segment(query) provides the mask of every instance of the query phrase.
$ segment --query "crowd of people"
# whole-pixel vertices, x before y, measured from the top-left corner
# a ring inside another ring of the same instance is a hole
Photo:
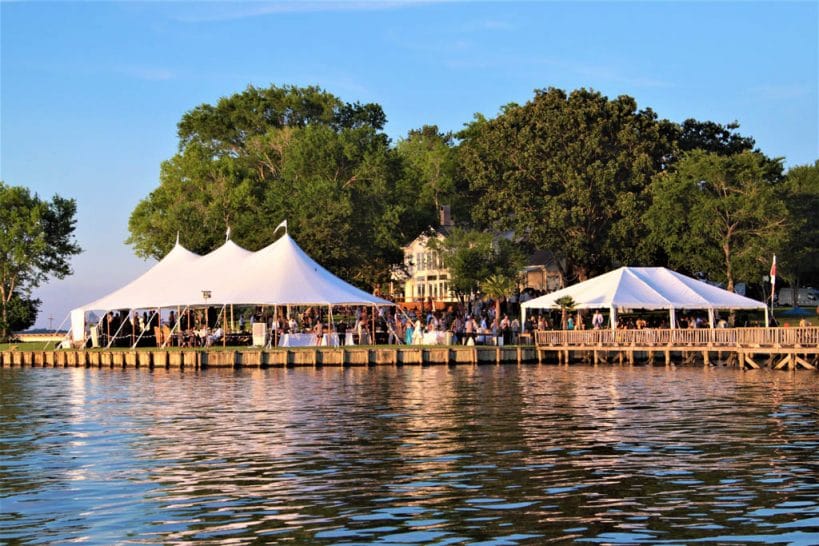
[[[404,309],[398,306],[373,309],[368,307],[337,307],[332,309],[317,307],[279,309],[278,313],[271,307],[241,308],[238,314],[238,323],[231,323],[231,342],[250,345],[252,325],[259,322],[266,324],[266,346],[277,346],[284,335],[297,333],[315,336],[312,345],[322,345],[322,338],[327,334],[335,334],[341,346],[348,340],[356,345],[390,344],[418,345],[427,344],[482,344],[505,345],[521,343],[521,335],[548,330],[578,330],[610,328],[609,318],[598,309],[591,313],[578,311],[563,314],[560,310],[544,311],[527,316],[525,324],[521,324],[519,306],[505,303],[500,312],[492,301],[475,300],[464,304],[452,304],[443,309]],[[97,326],[100,346],[168,345],[191,347],[209,346],[224,341],[226,336],[221,307],[185,309],[179,316],[171,309],[163,319],[158,312],[113,311],[104,315]],[[616,329],[669,328],[668,316],[654,314],[636,314],[618,317]],[[675,328],[709,328],[707,318],[690,314],[678,318]],[[719,320],[715,327],[728,327],[724,318]]]
[[[111,311],[105,314],[96,325],[98,344],[104,347],[159,346],[165,344],[188,347],[210,346],[221,341],[225,335],[217,309],[211,307],[183,312],[178,318],[175,311],[171,310],[165,319],[156,311],[131,312],[127,310]]]

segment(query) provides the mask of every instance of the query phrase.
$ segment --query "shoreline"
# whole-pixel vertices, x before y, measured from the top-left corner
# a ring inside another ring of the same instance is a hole
[[[688,350],[668,350],[634,347],[617,350],[596,350],[526,346],[372,346],[366,347],[353,346],[349,347],[315,347],[260,349],[222,348],[182,349],[141,349],[39,350],[11,349],[0,351],[0,367],[46,367],[202,369],[211,368],[321,367],[326,366],[344,367],[459,365],[496,365],[549,364],[564,365],[579,364],[621,366],[687,366],[704,367],[715,366],[744,367],[745,359],[736,357],[732,351],[692,347]],[[798,369],[795,365],[782,366],[771,364],[759,366],[780,369]]]

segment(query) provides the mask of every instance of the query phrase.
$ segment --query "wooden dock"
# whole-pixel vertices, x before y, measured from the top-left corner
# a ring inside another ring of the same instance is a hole
[[[257,348],[215,349],[106,349],[40,351],[10,350],[0,352],[0,367],[167,368],[188,369],[217,368],[274,367],[446,365],[554,364],[565,365],[584,363],[595,365],[649,365],[732,366],[748,369],[767,367],[775,369],[819,369],[819,327],[803,328],[747,328],[676,330],[624,330],[544,331],[535,333],[535,346],[407,346],[278,348],[263,350]]]
[[[812,370],[819,368],[819,328],[815,327],[780,328],[659,329],[621,330],[540,331],[535,333],[538,362],[550,357],[565,365],[578,359],[592,364],[613,363],[633,365],[637,363],[656,364],[658,360],[665,365],[679,364],[724,365],[753,369],[768,367],[776,369],[793,369],[802,368]]]

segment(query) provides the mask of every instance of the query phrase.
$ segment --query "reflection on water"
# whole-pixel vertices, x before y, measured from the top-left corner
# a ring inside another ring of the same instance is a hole
[[[0,541],[34,544],[71,542],[166,544],[198,541],[239,543],[532,544],[575,541],[597,543],[819,543],[819,390],[815,373],[697,369],[486,366],[461,367],[207,371],[44,369],[0,369]]]

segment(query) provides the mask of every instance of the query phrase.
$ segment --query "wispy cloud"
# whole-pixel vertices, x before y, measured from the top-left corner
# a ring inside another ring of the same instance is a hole
[[[260,17],[278,14],[335,12],[366,11],[376,11],[425,5],[434,2],[430,0],[387,0],[383,1],[291,1],[232,3],[196,3],[195,12],[176,15],[174,19],[180,22],[189,23],[200,23],[226,21]]]
[[[811,89],[808,85],[798,84],[779,84],[777,85],[764,85],[751,88],[751,93],[759,98],[770,100],[790,100],[802,98],[816,92],[816,88]]]

